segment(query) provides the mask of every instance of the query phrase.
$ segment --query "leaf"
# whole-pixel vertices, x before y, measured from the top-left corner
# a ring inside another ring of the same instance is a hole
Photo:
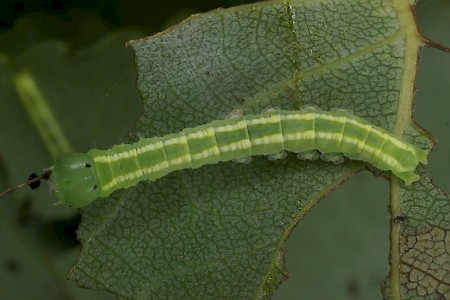
[[[393,232],[397,232],[397,226],[401,234],[394,237],[399,245],[399,253],[394,254],[391,261],[400,264],[394,266],[391,272],[399,272],[400,278],[400,294],[404,300],[419,296],[433,296],[437,299],[445,299],[450,297],[450,262],[449,258],[450,214],[449,196],[442,193],[428,180],[422,180],[413,187],[402,189],[399,193],[401,200],[401,218],[393,221],[398,224],[393,224]]]
[[[69,25],[44,15],[35,16],[18,20],[19,26],[0,35],[0,149],[0,190],[25,180],[32,171],[38,172],[52,164],[47,145],[40,140],[36,130],[19,98],[18,92],[12,82],[15,74],[25,70],[32,74],[32,78],[76,151],[86,151],[96,143],[106,146],[125,135],[138,110],[139,96],[134,86],[135,80],[132,52],[124,47],[124,41],[140,35],[130,31],[112,32],[82,50],[74,50],[71,45],[63,41],[64,37],[40,28],[44,23],[46,28],[55,28]],[[1,239],[0,264],[0,289],[3,296],[12,299],[73,299],[111,299],[109,294],[78,289],[75,283],[66,281],[66,272],[74,261],[79,250],[75,237],[75,230],[79,220],[78,211],[62,206],[54,206],[55,199],[51,197],[47,186],[42,184],[40,190],[23,189],[11,197],[0,200],[0,235]],[[86,20],[91,30],[90,34],[98,38],[102,34],[94,28],[105,30],[91,18]],[[101,110],[117,120],[113,123],[98,115]],[[69,37],[81,42],[86,40],[86,36],[75,35]],[[125,104],[120,99],[128,100]],[[76,22],[82,27],[82,22]]]
[[[258,112],[267,107],[296,109],[305,104],[313,104],[325,109],[337,107],[351,109],[358,115],[424,147],[431,148],[431,142],[416,127],[411,118],[413,89],[417,55],[422,42],[407,1],[343,1],[271,1],[198,15],[156,36],[131,43],[135,51],[139,76],[138,87],[144,99],[144,111],[132,133],[131,142],[142,136],[162,135],[224,117],[235,109],[244,109],[247,113]],[[79,235],[83,248],[78,261],[71,274],[81,286],[108,290],[119,298],[268,298],[285,276],[283,245],[291,230],[322,197],[365,166],[361,163],[349,161],[341,165],[331,165],[322,161],[312,162],[297,161],[291,154],[286,160],[273,162],[263,157],[254,158],[251,164],[241,165],[229,162],[174,173],[156,182],[139,184],[136,188],[116,192],[110,199],[98,200],[84,210]],[[393,217],[398,217],[401,188],[394,177],[391,182],[394,192],[391,197]],[[408,283],[392,280],[395,284],[389,287],[394,299]]]

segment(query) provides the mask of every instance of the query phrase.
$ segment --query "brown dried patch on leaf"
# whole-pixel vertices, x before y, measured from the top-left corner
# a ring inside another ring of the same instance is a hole
[[[427,225],[416,228],[407,226],[403,231],[400,240],[400,252],[401,256],[400,271],[400,277],[402,293],[403,298],[406,299],[417,296],[434,296],[438,299],[450,299],[450,232],[441,228]]]

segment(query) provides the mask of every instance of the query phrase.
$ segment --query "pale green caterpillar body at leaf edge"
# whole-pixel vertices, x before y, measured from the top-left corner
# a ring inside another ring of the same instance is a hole
[[[395,137],[385,130],[375,126],[361,118],[340,110],[338,111],[275,111],[252,115],[247,115],[224,120],[217,120],[167,136],[142,139],[133,144],[121,144],[107,150],[92,149],[87,154],[75,153],[65,155],[55,162],[50,179],[52,190],[62,203],[75,207],[87,205],[98,197],[106,197],[116,190],[131,187],[141,181],[158,179],[173,171],[188,168],[198,168],[206,164],[211,164],[258,155],[270,155],[279,153],[285,150],[293,152],[305,152],[316,150],[327,153],[341,153],[350,158],[365,161],[382,170],[389,170],[408,185],[420,178],[414,171],[419,163],[426,164],[428,152]]]

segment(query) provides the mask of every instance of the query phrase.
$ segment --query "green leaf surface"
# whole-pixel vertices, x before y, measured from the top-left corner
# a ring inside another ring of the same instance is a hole
[[[144,99],[144,112],[133,130],[130,141],[149,136],[162,135],[224,117],[237,108],[254,114],[269,106],[296,110],[303,105],[316,105],[323,109],[339,107],[351,109],[358,115],[428,149],[432,147],[427,134],[417,129],[411,118],[414,80],[417,54],[422,41],[407,2],[403,1],[271,1],[224,10],[218,10],[191,18],[181,24],[153,37],[133,42],[139,76],[138,87]],[[283,161],[270,161],[264,157],[255,157],[251,164],[221,163],[194,170],[176,172],[156,182],[139,184],[136,188],[116,192],[111,198],[98,201],[84,209],[79,234],[83,249],[71,275],[81,286],[109,291],[119,298],[201,299],[214,298],[268,298],[286,275],[284,264],[284,244],[292,229],[314,205],[334,188],[363,168],[365,164],[349,161],[338,166],[320,161],[302,162],[291,155]],[[404,189],[394,177],[391,181],[391,272],[386,281],[385,298],[395,298],[437,295],[446,296],[448,269],[439,259],[433,266],[439,274],[438,283],[425,290],[410,285],[412,271],[404,268],[404,263],[421,257],[404,257],[404,237],[421,235],[424,231],[435,233],[437,245],[445,250],[442,237],[448,232],[448,199],[427,184],[428,197],[418,197],[415,190],[426,185],[426,177],[409,189]],[[438,193],[442,220],[439,224],[429,221],[436,213],[416,218],[412,213],[423,201],[429,205]],[[432,228],[420,229],[426,224],[432,224]],[[419,269],[426,274],[431,268]],[[408,203],[413,209],[405,209]]]

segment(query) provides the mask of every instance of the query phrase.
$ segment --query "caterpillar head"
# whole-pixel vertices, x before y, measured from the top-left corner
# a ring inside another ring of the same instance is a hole
[[[55,161],[50,178],[50,184],[52,191],[60,201],[60,202],[72,207],[80,207],[88,204],[100,196],[100,187],[95,168],[93,159],[88,155],[80,153],[72,153],[63,156]]]

